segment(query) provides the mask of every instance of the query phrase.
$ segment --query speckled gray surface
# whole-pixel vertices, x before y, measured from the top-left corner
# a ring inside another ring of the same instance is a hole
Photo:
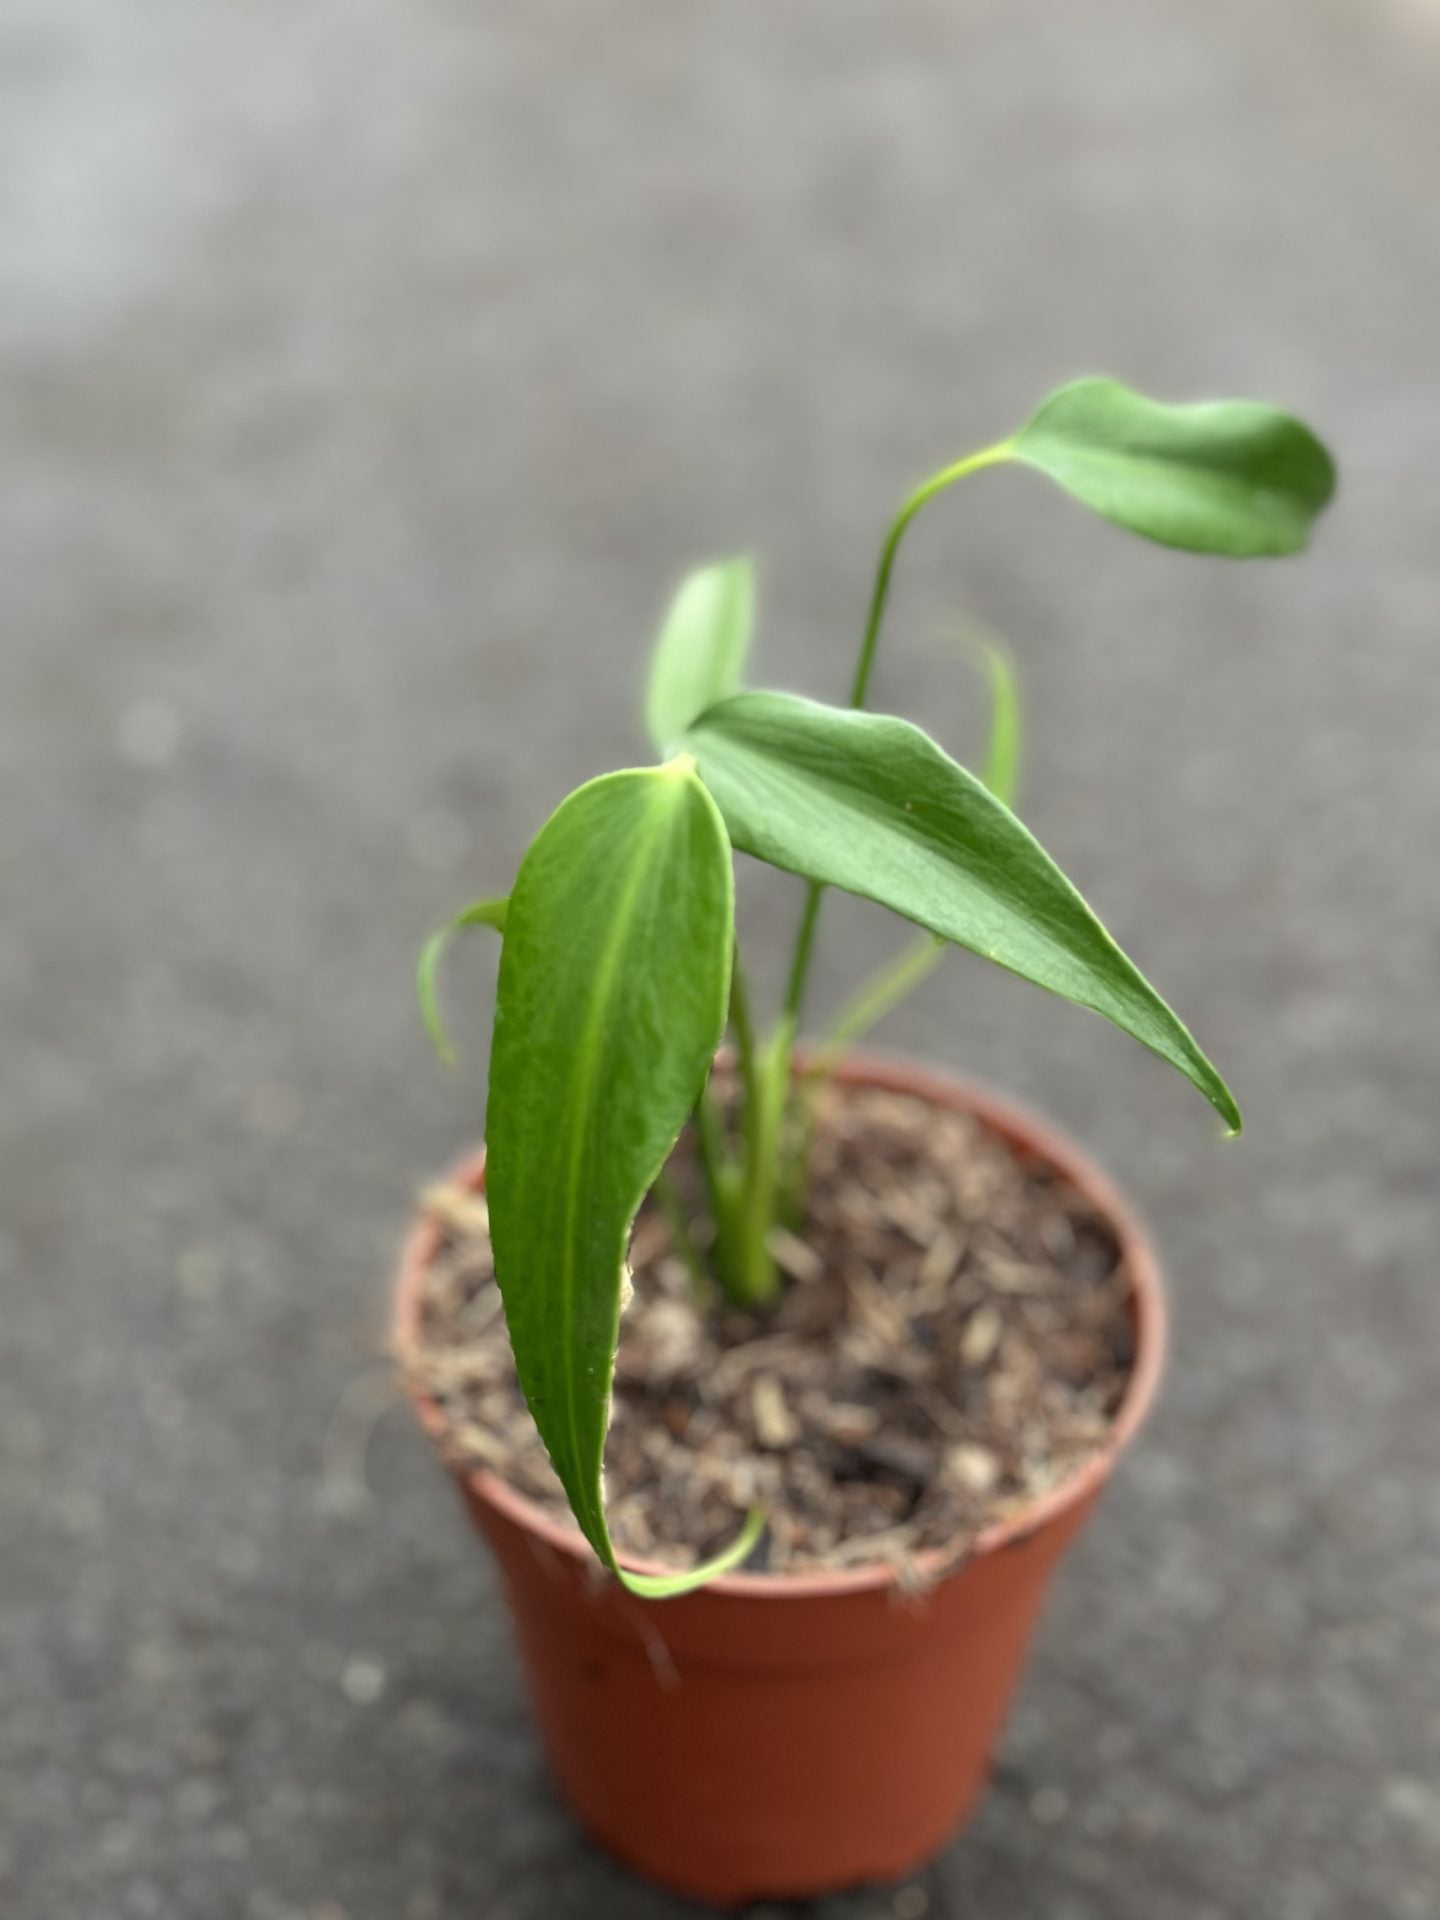
[[[822,1919],[1431,1920],[1440,1907],[1440,1608],[1435,1161],[1440,1118],[1440,641],[1435,476],[1440,470],[1440,10],[1427,0],[873,0],[630,0],[480,7],[447,0],[10,0],[0,32],[3,649],[0,653],[0,1004],[7,1063],[0,1114],[0,1908],[8,1920],[670,1920],[680,1906],[627,1880],[576,1836],[545,1784],[487,1568],[404,1413],[378,1418],[360,1505],[356,1451],[383,1404],[383,1278],[415,1185],[477,1128],[486,963],[457,1022],[471,1065],[447,1078],[428,1059],[408,995],[416,939],[458,900],[505,882],[526,836],[571,781],[632,754],[639,651],[671,577],[689,559],[749,543],[764,557],[767,667],[818,693],[841,686],[882,515],[927,467],[1001,429],[1058,377],[1102,367],[1171,394],[1259,391],[1314,417],[1344,456],[1346,495],[1305,565],[1229,570],[1128,545],[1022,475],[996,475],[934,513],[908,549],[878,692],[961,747],[974,740],[973,695],[941,634],[962,607],[1011,634],[1028,680],[1030,817],[1233,1075],[1251,1132],[1222,1148],[1200,1101],[1106,1028],[957,960],[889,1028],[888,1042],[1004,1081],[1079,1130],[1141,1200],[1169,1252],[1177,1355],[1164,1409],[1065,1577],[983,1814],[921,1883],[821,1903]],[[842,907],[822,986],[830,994],[894,938],[878,915]],[[789,901],[762,887],[750,907],[756,953],[774,960]]]

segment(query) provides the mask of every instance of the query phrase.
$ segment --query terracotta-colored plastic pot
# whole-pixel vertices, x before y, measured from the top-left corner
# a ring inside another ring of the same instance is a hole
[[[1163,1357],[1164,1307],[1154,1254],[1132,1212],[1107,1179],[1059,1132],[991,1092],[908,1066],[855,1056],[839,1077],[971,1113],[1025,1154],[1064,1173],[1108,1220],[1123,1248],[1132,1282],[1137,1362],[1108,1447],[1057,1488],[979,1538],[968,1558],[921,1595],[901,1592],[887,1567],[798,1575],[729,1574],[702,1591],[664,1602],[642,1602],[602,1576],[588,1546],[487,1471],[459,1472],[460,1491],[500,1565],[538,1718],[555,1776],[585,1827],[622,1861],[675,1891],[724,1907],[763,1897],[801,1897],[901,1876],[929,1859],[964,1818],[985,1786],[991,1753],[1054,1567],[1086,1522],[1119,1451],[1135,1433],[1154,1395]],[[402,1347],[415,1335],[425,1270],[440,1244],[437,1225],[422,1219],[410,1236],[400,1273],[394,1326]],[[436,1404],[417,1392],[417,1412],[434,1439],[444,1434]],[[478,1189],[484,1164],[477,1154],[456,1177]]]

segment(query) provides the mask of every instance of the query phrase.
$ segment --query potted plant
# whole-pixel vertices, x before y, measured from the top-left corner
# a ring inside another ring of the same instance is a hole
[[[846,708],[742,687],[753,591],[744,561],[704,568],[683,584],[656,646],[646,706],[658,764],[601,775],[570,794],[533,839],[509,894],[471,906],[424,951],[421,1000],[439,1044],[435,965],[450,933],[481,924],[501,934],[486,1145],[433,1200],[407,1246],[395,1330],[417,1404],[498,1557],[552,1767],[583,1822],[618,1855],[672,1888],[719,1903],[808,1894],[905,1872],[938,1848],[977,1794],[1045,1585],[1154,1393],[1164,1332],[1152,1252],[1125,1203],[1074,1146],[1009,1102],[933,1073],[846,1055],[847,1045],[949,945],[962,946],[1108,1019],[1182,1072],[1237,1133],[1241,1116],[1221,1075],[1012,811],[1014,687],[993,652],[994,730],[986,778],[972,776],[915,726],[865,706],[896,555],[915,515],[961,478],[1005,461],[1032,466],[1100,515],[1157,543],[1236,558],[1297,552],[1334,486],[1328,453],[1300,422],[1254,402],[1161,406],[1109,380],[1083,379],[1051,395],[1019,433],[939,472],[908,498],[886,535]],[[826,1045],[796,1050],[825,888],[874,901],[921,928],[920,943],[862,991]],[[767,1030],[756,1026],[734,937],[734,850],[799,876],[806,890],[782,1008]]]

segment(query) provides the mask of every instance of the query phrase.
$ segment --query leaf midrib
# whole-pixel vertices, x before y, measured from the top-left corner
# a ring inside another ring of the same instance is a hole
[[[1264,501],[1295,518],[1295,511],[1282,491],[1264,482],[1249,480],[1207,460],[1197,460],[1190,454],[1159,449],[1136,450],[1093,442],[1074,444],[1050,437],[1046,456],[1054,460],[1055,467],[1089,464],[1121,472],[1122,476],[1138,467],[1150,467],[1168,476],[1176,470],[1184,471],[1217,489],[1241,492],[1258,501]],[[1017,456],[1042,472],[1051,471],[1043,462],[1026,451],[1023,440],[1017,443]],[[1041,436],[1040,445],[1046,447],[1046,439]]]
[[[575,1340],[569,1336],[573,1326],[576,1232],[580,1162],[600,1063],[597,1041],[605,1023],[604,1011],[648,869],[648,857],[656,837],[656,810],[652,800],[648,804],[644,845],[637,844],[631,875],[620,897],[610,935],[597,966],[582,1028],[583,1043],[574,1112],[587,1117],[584,1125],[572,1128],[567,1164],[563,1214],[562,1311],[567,1336],[562,1342],[569,1449],[577,1484],[584,1484],[584,1498],[596,1531],[591,1544],[609,1540],[596,1490],[581,1480],[584,1466],[578,1445],[578,1418],[575,1394]]]
[[[1170,1018],[1177,1038],[1183,1037],[1187,1052],[1198,1063],[1207,1064],[1202,1050],[1169,1004],[1145,981],[1104,922],[1018,818],[1014,821],[1035,852],[1069,893],[1070,903],[1120,971],[1115,998],[1127,1004],[1136,1020],[1143,1014],[1150,1036],[1163,1031],[1163,1022],[1156,1023],[1157,1010]],[[864,824],[863,809],[856,804],[854,787],[832,772],[827,756],[806,757],[802,764],[838,811]],[[923,830],[923,846],[928,853],[948,862],[952,853],[951,844],[928,811],[909,811],[907,817]],[[936,936],[961,946],[1033,985],[1032,978],[992,948],[943,934]],[[1006,904],[1002,890],[994,885],[985,871],[967,870],[963,878],[986,901],[1003,912]],[[1046,941],[1058,966],[1075,963],[1070,944],[1051,930],[1047,917],[1043,922]],[[1167,1059],[1156,1039],[1132,1030],[1133,1038]],[[969,772],[952,762],[983,798],[990,797]],[[1089,996],[1076,1002],[1105,1017],[1111,1017]],[[908,723],[895,721],[896,727],[908,727]]]

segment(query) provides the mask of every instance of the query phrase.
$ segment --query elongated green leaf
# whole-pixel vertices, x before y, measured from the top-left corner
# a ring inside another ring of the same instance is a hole
[[[1310,524],[1332,497],[1336,477],[1329,453],[1300,421],[1258,402],[1228,401],[1173,406],[1152,401],[1114,381],[1092,377],[1070,384],[1052,395],[1008,446],[1012,456],[1042,471],[1098,514],[1164,545],[1236,557],[1284,555],[1304,548]]]
[[[1175,1015],[1128,960],[1064,875],[1014,815],[918,729],[899,719],[825,707],[789,695],[747,692],[707,711],[686,736],[704,780],[717,800],[735,846],[789,871],[870,898],[1065,998],[1099,1012],[1183,1072],[1237,1131],[1241,1118],[1228,1088]]]
[[[454,1056],[438,1009],[437,975],[440,958],[452,939],[461,932],[480,925],[490,926],[503,934],[509,897],[475,902],[463,909],[424,943],[417,965],[417,991],[422,1017],[433,1046],[442,1060],[452,1063]]]
[[[660,768],[609,774],[573,792],[545,825],[525,855],[510,898],[499,978],[489,1091],[487,1192],[496,1271],[522,1388],[581,1529],[607,1566],[621,1573],[606,1529],[601,1474],[627,1246],[633,1219],[703,1087],[725,1018],[733,943],[733,867],[723,821],[687,755]],[[621,1576],[648,1595],[681,1590],[715,1574],[713,1565],[671,1580]]]
[[[646,720],[651,739],[661,753],[670,753],[690,722],[709,706],[739,690],[753,622],[753,572],[749,559],[739,558],[698,569],[683,581],[664,620],[653,658],[647,694]]]
[[[826,1033],[806,1077],[819,1080],[830,1073],[843,1055],[896,1007],[929,975],[948,946],[941,936],[922,934],[862,983],[842,1007]],[[1010,649],[988,633],[968,629],[960,637],[961,648],[987,680],[991,694],[991,716],[982,784],[1004,805],[1012,808],[1018,783],[1021,724],[1018,682]]]

